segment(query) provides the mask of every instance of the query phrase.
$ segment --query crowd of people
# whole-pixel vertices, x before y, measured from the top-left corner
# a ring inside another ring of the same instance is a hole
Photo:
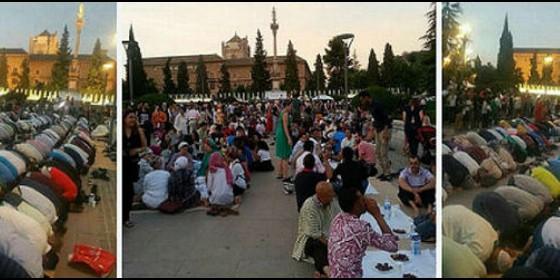
[[[560,120],[552,113],[556,103],[549,98],[535,98],[534,118],[518,117],[487,123],[485,127],[444,140],[443,148],[444,190],[444,197],[454,195],[463,189],[492,188],[492,191],[481,190],[477,192],[471,205],[446,205],[443,210],[443,277],[485,277],[489,275],[501,275],[505,278],[531,275],[535,277],[553,277],[558,274],[560,265],[560,249],[558,242],[560,237],[558,212],[560,189],[560,164],[557,146],[560,134]],[[524,112],[515,112],[516,117]]]
[[[299,230],[293,254],[293,259],[315,262],[316,276],[344,277],[349,276],[361,276],[361,260],[368,246],[374,246],[383,250],[396,251],[398,247],[397,240],[381,214],[376,201],[365,194],[373,175],[382,181],[391,181],[398,174],[402,203],[415,209],[432,207],[435,200],[435,180],[432,171],[421,167],[421,162],[434,168],[435,132],[420,102],[414,98],[402,111],[407,141],[403,149],[410,157],[410,167],[393,174],[388,153],[392,134],[393,117],[365,91],[356,100],[358,106],[350,106],[349,101],[328,101],[294,98],[286,100],[217,102],[150,105],[145,102],[128,108],[123,119],[124,169],[124,222],[126,227],[134,226],[129,213],[136,205],[169,213],[175,213],[199,206],[207,207],[207,214],[214,216],[239,215],[238,207],[245,192],[252,187],[251,178],[255,172],[270,172],[270,180],[281,180],[285,196],[295,194],[296,206],[299,213]],[[382,232],[375,232],[367,222],[360,220],[360,215],[368,211],[377,221]],[[348,242],[352,238],[359,238],[359,244]],[[346,257],[353,261],[340,261]]]
[[[46,278],[45,271],[54,271],[58,263],[66,229],[69,213],[82,211],[88,200],[85,184],[80,175],[87,174],[89,168],[95,160],[96,147],[91,137],[89,121],[81,115],[59,115],[53,111],[47,114],[37,114],[26,108],[16,104],[0,114],[0,136],[2,144],[0,151],[0,276],[10,278]],[[106,274],[112,270],[112,265],[108,265],[102,269]],[[94,261],[89,263],[93,266],[100,265]]]
[[[464,92],[458,92],[452,88],[444,92],[445,100],[444,120],[451,125],[458,131],[467,130],[474,130],[493,126],[498,124],[498,121],[502,119],[511,119],[523,116],[534,116],[537,122],[541,121],[549,114],[554,114],[560,111],[560,104],[557,98],[544,96],[540,96],[515,92],[493,92],[489,89],[478,91],[474,89],[469,89]]]

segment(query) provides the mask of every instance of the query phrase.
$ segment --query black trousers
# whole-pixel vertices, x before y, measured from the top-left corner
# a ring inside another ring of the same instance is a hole
[[[420,193],[420,195],[422,202],[422,206],[426,207],[431,204],[435,203],[435,189],[430,190],[426,191]],[[415,198],[414,194],[411,192],[405,190],[401,187],[399,185],[399,191],[398,196],[399,198],[403,203],[404,204],[408,206],[410,201],[414,202]]]
[[[304,251],[305,255],[314,259],[315,267],[316,271],[324,274],[323,268],[328,265],[328,252],[327,245],[316,239],[309,238],[306,243]]]

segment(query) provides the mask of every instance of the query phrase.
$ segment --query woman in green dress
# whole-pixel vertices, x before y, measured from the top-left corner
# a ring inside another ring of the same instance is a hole
[[[293,143],[290,134],[290,124],[291,126],[290,118],[292,107],[291,102],[288,102],[280,113],[276,127],[276,156],[279,161],[279,173],[277,178],[285,181],[289,181],[289,165],[288,161],[292,151],[292,147]]]

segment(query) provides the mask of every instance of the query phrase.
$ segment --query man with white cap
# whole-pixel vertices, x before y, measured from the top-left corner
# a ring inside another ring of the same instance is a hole
[[[187,157],[189,160],[189,165],[187,168],[191,170],[193,169],[193,163],[191,154],[189,152],[189,145],[188,143],[183,141],[179,143],[178,148],[178,152],[173,155],[168,162],[166,168],[166,170],[170,171],[174,170],[175,161],[180,157]]]

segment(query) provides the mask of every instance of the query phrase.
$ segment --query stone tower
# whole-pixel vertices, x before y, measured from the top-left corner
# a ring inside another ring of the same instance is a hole
[[[68,89],[72,91],[78,91],[80,87],[79,83],[80,79],[80,67],[79,62],[80,44],[80,40],[81,32],[85,23],[84,18],[84,7],[83,3],[80,3],[77,15],[76,22],[76,42],[71,63],[69,74],[69,80]]]
[[[57,55],[58,45],[57,33],[51,33],[46,30],[36,36],[30,38],[29,47],[29,53],[33,55]]]
[[[275,90],[279,90],[280,88],[280,82],[281,78],[279,76],[278,66],[277,59],[277,32],[279,28],[279,25],[276,20],[276,12],[274,7],[273,6],[272,13],[272,20],[273,20],[270,26],[273,34],[273,64],[271,76],[272,76],[272,89]]]
[[[225,59],[229,59],[250,58],[250,49],[247,36],[241,39],[236,33],[231,39],[226,42],[222,42],[222,57]]]

